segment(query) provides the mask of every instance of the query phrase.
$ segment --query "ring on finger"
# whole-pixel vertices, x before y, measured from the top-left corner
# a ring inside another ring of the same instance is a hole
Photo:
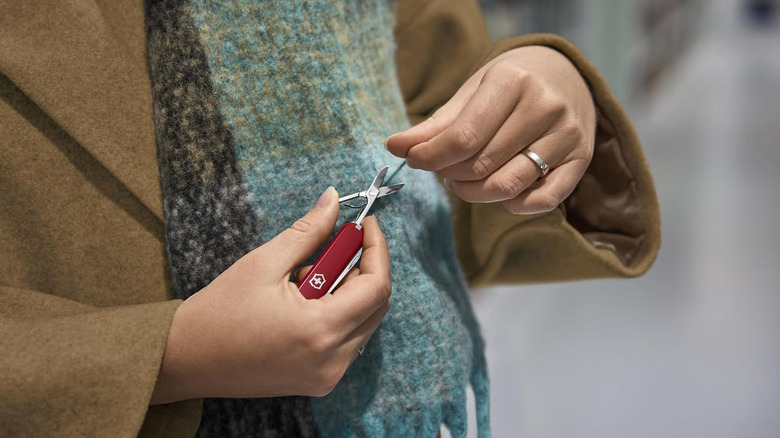
[[[550,167],[539,155],[529,149],[524,149],[520,152],[526,156],[534,162],[538,167],[541,173],[537,180],[538,181],[545,177],[549,171]]]

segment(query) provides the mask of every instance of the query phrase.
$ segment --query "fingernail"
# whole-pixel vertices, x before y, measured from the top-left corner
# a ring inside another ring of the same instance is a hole
[[[385,148],[386,149],[387,149],[387,145],[390,138],[391,138],[396,134],[392,135],[388,137],[384,140],[383,144]]]
[[[330,205],[333,194],[335,190],[333,186],[329,186],[321,195],[318,200],[316,204],[316,208],[324,208]]]
[[[452,181],[446,178],[444,178],[443,181],[444,185],[449,189],[452,190]]]

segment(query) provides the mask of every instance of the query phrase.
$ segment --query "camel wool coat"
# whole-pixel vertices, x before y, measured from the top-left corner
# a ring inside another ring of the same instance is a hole
[[[0,0],[0,436],[129,436],[193,437],[200,420],[200,399],[148,407],[171,321],[180,301],[172,299],[165,252],[164,221],[156,153],[150,80],[147,68],[143,0]],[[524,45],[546,45],[563,53],[576,65],[592,91],[599,118],[593,162],[575,192],[550,214],[512,216],[499,205],[472,205],[453,199],[458,255],[471,286],[640,275],[651,266],[660,245],[659,214],[652,180],[631,123],[597,72],[578,50],[559,36],[536,34],[491,42],[476,0],[398,0],[396,29],[398,73],[410,120],[415,124],[445,102],[474,71],[501,52]]]

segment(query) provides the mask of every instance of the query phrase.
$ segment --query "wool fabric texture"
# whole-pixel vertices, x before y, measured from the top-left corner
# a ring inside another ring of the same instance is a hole
[[[201,289],[244,254],[274,237],[307,211],[327,185],[334,185],[343,195],[364,189],[379,169],[388,164],[394,181],[407,183],[398,194],[377,200],[372,210],[387,237],[392,266],[393,306],[361,355],[331,394],[323,398],[289,397],[258,399],[206,399],[199,434],[204,437],[349,436],[434,437],[443,424],[456,436],[466,435],[466,388],[471,385],[476,396],[479,437],[489,437],[488,381],[483,344],[455,252],[451,212],[444,193],[432,174],[407,168],[381,146],[384,137],[409,127],[396,75],[393,35],[395,2],[385,0],[324,0],[300,2],[245,0],[221,1],[198,0],[152,1],[147,2],[148,53],[152,84],[170,269],[176,296],[184,299]],[[356,210],[343,209],[338,225],[355,218]]]

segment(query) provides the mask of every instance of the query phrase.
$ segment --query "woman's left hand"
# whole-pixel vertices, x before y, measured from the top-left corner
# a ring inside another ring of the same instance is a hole
[[[393,155],[405,158],[410,167],[433,171],[444,177],[446,185],[465,201],[476,203],[500,202],[513,214],[529,214],[549,211],[555,208],[572,192],[592,159],[595,131],[595,108],[589,89],[580,74],[566,57],[553,49],[540,46],[529,46],[511,50],[497,57],[471,76],[452,98],[424,122],[388,138],[386,146]],[[527,148],[537,154],[550,166],[549,174],[534,185],[541,173],[537,164],[528,157],[518,153]]]

